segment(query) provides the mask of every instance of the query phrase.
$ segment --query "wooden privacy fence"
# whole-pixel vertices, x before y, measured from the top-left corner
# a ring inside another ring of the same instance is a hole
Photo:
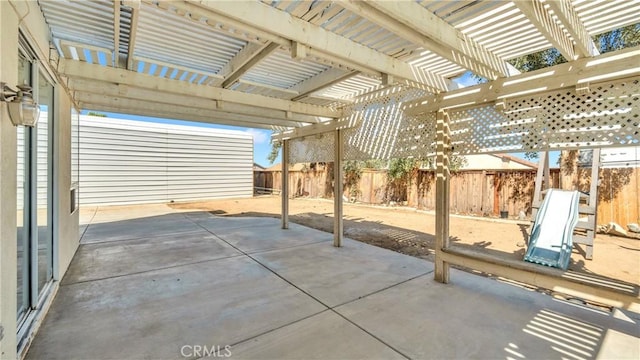
[[[530,215],[536,175],[536,170],[469,170],[452,173],[450,206],[453,213],[486,216],[499,216],[501,211],[506,211],[510,217],[516,217],[522,210],[526,215]],[[432,170],[418,170],[408,186],[403,189],[396,189],[388,183],[386,170],[363,170],[356,191],[351,191],[345,187],[345,197],[362,203],[375,204],[387,204],[401,194],[400,204],[427,210],[435,210],[435,176]],[[600,169],[598,214],[597,219],[599,225],[613,221],[625,227],[629,223],[640,221],[640,204],[638,199],[640,188],[640,168],[629,168],[625,169]],[[332,178],[325,169],[315,171],[289,171],[290,186],[289,197],[323,197],[327,198],[332,196]],[[551,168],[551,176],[553,187],[572,189],[588,190],[588,184],[584,183],[589,177],[581,173],[590,169],[580,169],[570,174]],[[282,186],[281,171],[254,171],[254,187],[262,189],[275,189],[278,194]]]

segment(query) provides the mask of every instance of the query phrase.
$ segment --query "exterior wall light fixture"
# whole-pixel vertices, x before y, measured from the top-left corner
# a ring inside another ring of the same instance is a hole
[[[5,82],[0,82],[0,101],[8,103],[7,104],[9,116],[14,126],[22,125],[31,127],[35,126],[39,118],[40,110],[39,105],[34,101],[31,87],[27,85],[17,85],[18,90],[13,90]]]

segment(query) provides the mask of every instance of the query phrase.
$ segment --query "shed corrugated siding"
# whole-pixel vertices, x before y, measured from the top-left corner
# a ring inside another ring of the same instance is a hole
[[[158,124],[116,119],[80,116],[80,204],[87,205],[126,204],[163,202],[236,197],[250,197],[253,193],[253,141],[251,136],[244,133],[205,128]]]

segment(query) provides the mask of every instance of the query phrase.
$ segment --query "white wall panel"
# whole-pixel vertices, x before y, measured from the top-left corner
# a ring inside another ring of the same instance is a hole
[[[235,197],[250,197],[253,193],[253,140],[251,135],[242,132],[196,127],[87,116],[80,116],[80,205],[106,205],[163,202]]]

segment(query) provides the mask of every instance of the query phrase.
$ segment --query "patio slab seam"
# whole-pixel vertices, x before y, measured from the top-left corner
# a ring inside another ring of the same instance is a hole
[[[144,236],[140,236],[138,237],[122,238],[111,240],[94,241],[84,242],[80,242],[81,245],[104,244],[112,243],[117,242],[127,241],[142,240],[147,238]],[[193,233],[198,232],[195,230],[188,230],[184,231],[179,231],[163,233],[162,236],[163,237],[173,236],[186,233]]]
[[[238,216],[224,216],[208,213],[212,217],[208,219],[220,220],[229,219],[246,219],[246,217]],[[255,226],[255,224],[251,223],[245,224],[238,224],[225,228],[225,230],[229,230],[242,229]],[[182,213],[181,215],[186,219],[196,224],[201,227],[206,228],[199,222],[203,219],[195,219],[190,217],[190,213]],[[277,220],[279,219],[277,217],[263,216],[265,217],[254,217],[258,219]]]
[[[337,311],[336,308],[343,305],[366,298],[370,296],[400,285],[404,283],[427,275],[433,272],[433,270],[391,285],[386,287],[358,297],[358,298],[350,300],[338,305],[330,306],[308,292],[299,287],[285,277],[253,257],[249,254],[245,255],[254,261],[301,292],[313,299],[324,306],[329,310],[381,343],[407,359],[410,359],[410,357],[398,349],[374,334]]]
[[[78,281],[70,283],[65,283],[64,280],[60,282],[60,286],[64,287],[81,284],[97,281],[119,278],[147,273],[169,269],[187,266],[209,262],[215,262],[213,261],[224,260],[238,257],[247,256],[244,254],[237,254],[223,257],[207,259],[198,261],[161,267],[145,270],[128,273],[92,279]]]
[[[98,245],[114,243],[142,240],[149,240],[149,238],[144,236],[140,237],[124,238],[119,239],[109,240],[97,241],[83,242],[80,240],[79,246],[85,246]],[[186,231],[171,232],[156,237],[167,237],[174,236],[179,234],[192,233],[197,233],[201,230],[188,230]],[[85,231],[86,232],[88,228],[88,225]],[[84,232],[83,235],[84,237]]]
[[[335,310],[336,306],[341,306],[355,301],[363,299],[371,295],[376,294],[407,282],[427,275],[433,272],[434,270],[429,271],[391,285],[364,295],[341,304],[336,305],[332,307],[326,304],[322,301],[308,292],[302,289],[280,274],[253,257],[250,253],[245,252],[199,224],[196,224],[220,239],[258,264],[302,293],[324,306],[329,310],[343,319],[389,348],[407,359],[412,359],[404,353],[367,330],[361,326]],[[305,244],[294,247],[308,246],[314,244]],[[278,329],[272,329],[264,334],[277,330]],[[236,345],[249,340],[252,339],[247,339],[236,344]],[[282,328],[291,324],[279,327]],[[294,322],[292,324],[302,320],[302,319]],[[275,249],[279,251],[283,249]]]
[[[245,253],[248,255],[252,254],[255,255],[267,253],[277,251],[307,246],[314,245],[322,243],[328,243],[331,241],[327,240],[318,240],[320,241],[316,241],[303,244],[296,245],[284,246],[279,248],[257,249],[259,250],[246,251]],[[215,235],[215,236],[224,241],[223,238],[218,235],[213,234]]]
[[[332,310],[328,308],[321,311],[303,317],[293,321],[286,324],[281,325],[272,329],[267,330],[263,332],[235,342],[228,345],[233,347],[241,344],[255,339],[262,336],[295,324],[313,317],[324,313]],[[197,360],[202,359],[208,356],[201,357],[197,357],[193,359]]]

